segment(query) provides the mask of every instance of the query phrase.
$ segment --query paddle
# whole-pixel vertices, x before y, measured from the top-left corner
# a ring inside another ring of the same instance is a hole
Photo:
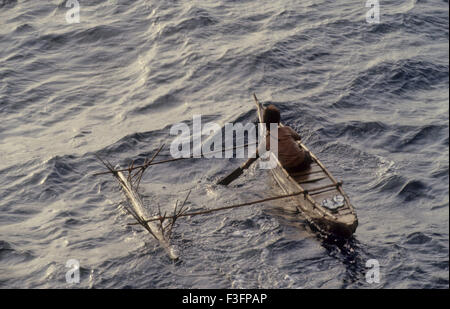
[[[251,158],[247,160],[244,164],[225,177],[216,184],[222,185],[226,185],[225,186],[229,184],[243,174],[243,171],[249,168],[253,162],[255,162],[258,158],[258,154],[255,158]]]
[[[248,169],[252,163],[256,161],[258,159],[259,155],[260,154],[256,153],[256,157],[248,159],[243,165],[239,167],[227,176],[220,180],[217,184],[222,185],[227,185],[229,184],[243,174],[244,170]],[[260,105],[260,104],[256,96],[256,94],[253,94],[254,99],[258,106]]]

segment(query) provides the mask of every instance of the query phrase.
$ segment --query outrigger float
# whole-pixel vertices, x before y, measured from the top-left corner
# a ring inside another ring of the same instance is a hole
[[[190,191],[182,204],[176,202],[173,214],[167,218],[166,214],[162,215],[159,208],[159,215],[155,218],[158,220],[148,220],[147,213],[141,196],[138,191],[140,182],[145,171],[152,163],[154,159],[162,149],[162,145],[150,160],[146,160],[142,166],[135,168],[133,162],[128,169],[128,177],[124,175],[125,170],[116,169],[107,161],[97,156],[100,161],[107,167],[109,171],[117,180],[128,202],[122,204],[127,212],[142,226],[158,241],[160,245],[166,252],[170,259],[175,260],[179,260],[179,255],[178,251],[170,242],[173,227],[177,218],[182,214],[186,212],[185,204],[189,196]]]

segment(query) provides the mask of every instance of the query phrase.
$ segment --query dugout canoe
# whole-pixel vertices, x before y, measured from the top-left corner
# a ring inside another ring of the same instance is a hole
[[[307,221],[322,233],[324,234],[347,238],[352,236],[358,226],[358,221],[356,213],[347,195],[342,187],[342,183],[337,181],[320,161],[304,144],[299,141],[299,147],[301,147],[311,155],[313,162],[309,168],[303,171],[289,174],[272,152],[271,156],[276,160],[277,164],[271,171],[276,182],[285,194],[291,194],[297,192],[304,191],[304,194],[293,197],[292,198],[298,211],[303,214]],[[259,102],[255,94],[253,94],[256,105],[259,121],[263,124],[263,112],[265,107]]]

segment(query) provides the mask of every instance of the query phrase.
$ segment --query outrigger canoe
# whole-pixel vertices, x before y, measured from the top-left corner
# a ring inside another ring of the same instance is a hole
[[[347,238],[353,235],[358,225],[358,221],[356,213],[347,195],[342,187],[342,183],[337,181],[314,154],[304,145],[299,141],[299,147],[301,147],[311,155],[313,162],[309,168],[303,171],[289,174],[283,167],[273,153],[271,154],[277,163],[277,166],[270,170],[280,188],[287,194],[292,194],[298,192],[303,192],[305,193],[291,198],[295,201],[296,208],[307,220],[312,225],[323,234]],[[254,97],[257,108],[257,112],[260,123],[263,123],[263,112],[265,107],[260,103],[255,94]]]

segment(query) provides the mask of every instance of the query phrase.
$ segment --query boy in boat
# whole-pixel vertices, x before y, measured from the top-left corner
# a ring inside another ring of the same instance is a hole
[[[283,167],[290,173],[295,172],[302,171],[308,168],[312,162],[312,160],[309,153],[299,146],[297,142],[301,140],[300,135],[288,126],[278,126],[278,159]],[[269,105],[264,111],[263,116],[263,120],[266,125],[267,132],[266,139],[266,150],[270,149],[270,124],[275,123],[280,124],[281,119],[279,110],[273,105]]]
[[[249,159],[241,166],[230,174],[217,183],[221,185],[227,185],[229,184],[243,173],[243,171],[250,167],[250,165],[258,159],[259,155],[264,149],[264,143],[266,150],[270,150],[270,138],[274,139],[273,135],[270,134],[270,124],[274,123],[278,124],[278,160],[288,173],[299,172],[308,169],[312,162],[311,155],[296,143],[302,138],[293,129],[287,126],[280,126],[280,111],[273,104],[264,109],[263,120],[266,125],[266,141],[264,141],[258,146],[260,147],[256,152],[256,156]]]
[[[293,129],[287,126],[279,126],[280,122],[280,111],[273,105],[269,105],[264,111],[263,116],[263,120],[266,125],[267,130],[266,133],[266,143],[262,142],[260,145],[260,149],[256,151],[256,156],[249,159],[241,166],[230,174],[218,182],[218,184],[227,185],[242,174],[245,169],[249,168],[251,164],[257,160],[260,152],[264,151],[264,143],[266,146],[266,150],[270,150],[270,139],[274,137],[270,135],[270,124],[273,123],[278,124],[278,159],[283,167],[287,170],[288,173],[302,171],[308,168],[312,162],[310,154],[302,148],[297,143],[301,138]]]

